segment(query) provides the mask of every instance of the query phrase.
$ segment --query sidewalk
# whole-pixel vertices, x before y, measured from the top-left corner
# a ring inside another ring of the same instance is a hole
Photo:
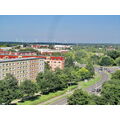
[[[43,102],[37,105],[46,105],[55,101],[64,97],[68,97],[66,96],[69,95],[73,93],[77,88],[78,90],[78,87],[73,90],[71,91],[68,91],[64,94],[51,99],[47,101]]]

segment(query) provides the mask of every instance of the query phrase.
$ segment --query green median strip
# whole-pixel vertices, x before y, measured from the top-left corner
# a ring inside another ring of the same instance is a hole
[[[70,87],[65,89],[61,91],[58,91],[54,93],[50,93],[46,95],[39,96],[36,100],[32,101],[33,100],[28,100],[24,102],[20,102],[16,104],[19,105],[36,105],[49,100],[55,97],[65,94],[68,90],[72,90],[78,87],[76,86],[78,85],[73,85],[75,86],[70,86]]]
[[[95,84],[96,83],[100,80],[101,80],[101,77],[99,73],[96,73],[94,78],[86,82],[83,81],[79,82],[79,84],[80,88],[84,89],[90,86]]]

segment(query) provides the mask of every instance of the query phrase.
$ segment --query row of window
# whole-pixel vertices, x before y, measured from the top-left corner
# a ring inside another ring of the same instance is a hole
[[[4,71],[8,71],[20,69],[26,69],[27,67],[28,66],[23,66],[21,67],[15,67],[17,68],[14,67],[10,68],[6,68],[5,70],[5,68],[1,70]],[[30,67],[35,67],[35,65],[31,65]],[[40,69],[44,69],[44,67],[40,67]],[[33,71],[37,69],[31,69]]]
[[[20,67],[16,67],[19,69],[27,68],[27,66],[22,66]]]
[[[38,66],[38,64],[33,65],[30,65],[30,67],[34,67]],[[45,65],[43,64],[45,63],[40,63],[42,64],[39,64],[41,66]]]
[[[18,64],[16,65],[21,64],[26,64],[28,62],[16,62],[12,63],[3,63],[2,66],[8,66],[15,65]]]
[[[49,63],[62,63],[59,61],[46,61]]]
[[[9,71],[19,69],[23,69],[28,67],[26,66],[21,66],[23,67],[18,67],[14,68],[16,67],[10,68],[2,69],[2,71]]]
[[[37,65],[30,65],[30,67],[35,67],[39,65]]]
[[[19,73],[26,74],[28,72],[24,71],[13,71],[15,72],[11,72],[11,74],[15,74]],[[5,72],[4,71],[4,73],[5,73]],[[4,77],[4,74],[3,75]]]
[[[39,70],[40,68],[40,70],[44,70],[44,67],[40,67],[39,69],[38,68],[34,69],[30,69],[30,71],[35,71]]]
[[[18,78],[25,77],[27,77],[25,73],[24,75],[20,75],[16,77]]]
[[[33,63],[44,62],[43,60],[38,60],[40,61],[36,60],[30,60],[30,63]]]

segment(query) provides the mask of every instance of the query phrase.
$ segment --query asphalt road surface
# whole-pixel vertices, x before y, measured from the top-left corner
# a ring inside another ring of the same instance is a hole
[[[97,73],[98,71],[101,76],[101,80],[97,82],[97,83],[93,85],[88,87],[87,89],[86,87],[86,91],[88,91],[90,93],[96,94],[94,91],[94,89],[101,88],[103,83],[108,80],[109,80],[109,76],[107,72],[110,71],[112,73],[119,69],[120,69],[120,68],[116,67],[110,67],[105,70],[103,68],[102,72],[100,69],[99,71],[100,67],[95,67],[95,70]],[[67,105],[67,98],[66,97],[62,97],[64,98],[59,98],[61,99],[57,100],[54,102],[48,105]]]
[[[108,74],[102,71],[98,73],[101,75],[101,80],[99,81],[95,84],[87,88],[86,87],[86,91],[90,92],[91,93],[95,93],[93,92],[96,88],[97,89],[101,88],[103,83],[108,80],[109,80],[109,78]]]
[[[67,98],[65,97],[62,98],[48,105],[67,105]]]

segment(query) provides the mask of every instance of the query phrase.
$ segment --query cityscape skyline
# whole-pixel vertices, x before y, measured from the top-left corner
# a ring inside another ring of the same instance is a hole
[[[0,18],[0,41],[7,42],[7,41],[18,42],[47,42],[66,43],[120,43],[120,16],[118,15],[5,15],[1,15]]]

